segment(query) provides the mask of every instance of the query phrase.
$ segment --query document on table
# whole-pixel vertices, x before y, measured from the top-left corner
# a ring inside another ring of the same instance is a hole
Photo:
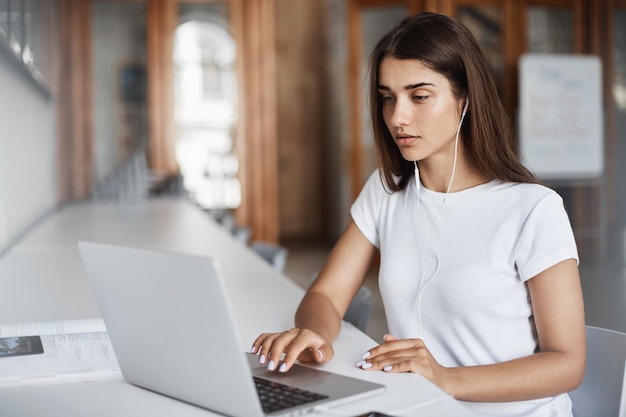
[[[104,323],[99,319],[91,320],[72,320],[0,324],[0,384],[23,383],[53,383],[96,380],[111,378],[122,378]]]

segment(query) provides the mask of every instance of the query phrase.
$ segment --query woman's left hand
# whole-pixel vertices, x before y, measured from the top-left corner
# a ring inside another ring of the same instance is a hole
[[[432,355],[421,339],[400,339],[388,334],[384,336],[384,343],[366,352],[363,356],[363,360],[357,362],[357,367],[368,370],[382,370],[389,373],[400,372],[410,372],[420,374],[431,382],[444,390],[447,369],[438,363]]]

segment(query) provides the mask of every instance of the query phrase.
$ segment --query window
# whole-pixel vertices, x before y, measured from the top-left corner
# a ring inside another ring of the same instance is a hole
[[[58,0],[39,1],[31,0],[0,0],[0,50],[14,57],[17,63],[26,75],[44,94],[49,95],[49,87],[52,82],[53,72],[52,58],[57,34],[56,28],[58,8]]]

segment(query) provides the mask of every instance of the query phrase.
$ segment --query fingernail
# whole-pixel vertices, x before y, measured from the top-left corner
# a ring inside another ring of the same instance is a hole
[[[281,373],[286,371],[287,367],[288,366],[284,363],[282,363],[279,369],[279,373],[280,371]]]
[[[362,359],[365,359],[369,357],[370,356],[370,352],[368,352],[370,351],[366,352],[362,355]]]
[[[259,364],[264,365],[266,361],[266,356],[264,355],[260,355],[259,360]]]
[[[383,370],[383,371],[387,372],[391,370],[392,370],[392,366],[390,365],[388,365],[384,367]]]
[[[362,360],[360,362],[359,360],[356,364],[356,367],[360,367],[366,363],[366,361]]]
[[[257,352],[257,348],[254,346],[252,346],[250,352],[250,353],[255,354]]]
[[[275,362],[272,360],[270,360],[267,366],[267,369],[271,371],[273,371],[275,368]]]
[[[367,362],[360,367],[363,369],[368,369],[372,367],[372,363]]]
[[[318,353],[319,359],[323,359],[323,352],[319,349],[317,349],[316,351],[317,355]]]

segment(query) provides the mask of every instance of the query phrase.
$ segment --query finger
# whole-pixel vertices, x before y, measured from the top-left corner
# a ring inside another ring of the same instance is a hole
[[[300,330],[295,328],[278,334],[272,338],[271,345],[267,349],[268,350],[267,357],[267,370],[272,371],[278,369],[282,357],[290,352],[293,341],[300,334]],[[266,346],[265,343],[261,349],[262,352],[266,350]]]
[[[356,364],[357,367],[366,370],[382,370],[386,366],[395,364],[401,361],[406,360],[410,356],[397,356],[388,356],[381,358],[380,356],[374,359],[369,359],[358,361]]]
[[[287,331],[288,332],[276,333],[269,333],[261,335],[257,340],[253,346],[257,346],[257,351],[259,355],[259,364],[264,365],[269,365],[271,359],[272,361],[271,355],[273,355],[279,359],[283,352],[284,347],[293,339],[293,335]],[[274,368],[278,362],[276,358],[270,368]]]
[[[307,363],[312,362],[322,362],[325,355],[321,349],[307,348],[303,351],[298,354],[298,350],[290,348],[287,352],[279,368],[279,372],[285,372],[289,371],[297,360],[301,362]]]
[[[251,349],[251,353],[258,354],[259,357],[258,362],[263,365],[266,363],[267,355],[271,346],[271,342],[273,334],[268,333],[264,333],[259,336],[253,343]],[[265,346],[265,349],[262,348]]]
[[[401,361],[397,362],[389,362],[384,364],[380,363],[380,368],[383,372],[392,373],[397,373],[410,372],[413,370],[408,365],[408,361]]]
[[[252,344],[250,351],[250,353],[255,354],[259,354],[260,349],[263,344],[263,341],[270,335],[267,333],[263,333],[256,338]]]
[[[430,352],[426,349],[424,345],[418,341],[411,341],[403,340],[402,343],[395,343],[393,346],[393,350],[382,351],[381,349],[371,350],[374,354],[356,363],[356,366],[363,369],[380,370],[389,365],[392,365],[398,362],[416,360],[429,360],[430,356]]]
[[[369,362],[379,357],[387,355],[396,351],[424,347],[424,345],[421,339],[399,339],[391,335],[386,335],[383,343],[365,352],[362,356],[362,360],[365,360]]]
[[[383,337],[384,342],[387,342],[395,340],[399,340],[398,338],[390,334],[385,334]]]
[[[327,341],[317,333],[303,328],[294,339],[285,351],[285,356],[279,370],[282,372],[288,371],[297,359],[304,362],[316,362],[320,363],[329,360],[332,356],[332,349]]]
[[[420,374],[430,380],[431,380],[436,362],[432,361],[424,355],[425,356],[419,357],[406,358],[403,360],[397,357],[395,361],[387,361],[384,363],[379,363],[378,365],[382,371],[390,373],[397,373],[408,372]]]
[[[402,355],[391,356],[371,361],[362,361],[356,366],[365,370],[370,370],[390,372],[408,372],[412,370],[406,366],[412,361],[417,360],[417,357],[409,355],[407,351],[402,351]]]

